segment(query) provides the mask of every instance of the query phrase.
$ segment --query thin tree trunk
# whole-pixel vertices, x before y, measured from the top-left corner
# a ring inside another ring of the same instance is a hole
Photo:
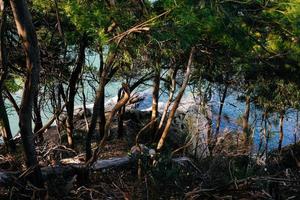
[[[74,104],[76,92],[77,92],[76,87],[80,75],[82,70],[85,63],[85,50],[87,46],[87,41],[85,37],[87,36],[83,35],[80,42],[79,47],[78,57],[76,66],[71,75],[69,82],[69,93],[67,102],[66,106],[67,114],[67,118],[66,122],[67,128],[67,135],[68,145],[70,148],[74,148],[74,142],[73,140],[74,130],[73,117],[74,119],[73,113],[74,115]]]
[[[228,88],[228,84],[225,84],[225,87],[221,98],[220,103],[219,111],[217,119],[216,126],[215,138],[217,138],[219,134],[221,122],[223,108],[227,93]]]
[[[250,96],[246,96],[246,106],[245,111],[242,118],[243,122],[243,134],[245,139],[244,144],[247,148],[249,145],[250,135],[251,133],[249,127],[249,123],[250,107]]]
[[[40,107],[38,102],[38,98],[37,94],[34,98],[33,106],[34,108],[34,133],[35,133],[40,130],[43,126],[40,110]],[[41,142],[43,142],[44,138],[43,139],[43,134],[39,134],[37,139],[38,139],[39,144]]]
[[[12,137],[12,135],[9,122],[5,104],[2,93],[3,91],[3,85],[8,73],[8,65],[6,52],[5,45],[5,35],[6,11],[6,5],[3,4],[6,2],[2,1],[3,5],[1,5],[3,9],[1,12],[0,37],[0,66],[1,64],[0,71],[0,123],[3,140],[6,147],[10,152],[15,152],[16,148],[16,146]]]
[[[0,121],[1,131],[4,143],[7,149],[11,152],[15,152],[16,148],[15,142],[14,141],[12,135],[8,118],[7,114],[6,109],[3,98],[2,93],[0,93]]]
[[[185,75],[184,78],[184,80],[180,89],[177,96],[176,97],[173,106],[171,110],[165,127],[162,133],[162,135],[159,141],[157,146],[157,150],[160,150],[163,146],[165,142],[167,136],[169,132],[169,130],[171,126],[172,121],[175,115],[175,113],[178,107],[185,90],[185,89],[187,86],[191,72],[191,69],[192,61],[195,50],[193,46],[190,53],[188,62]]]
[[[104,90],[105,88],[103,84],[103,79],[105,78],[101,78],[100,81],[100,83],[97,90],[95,101],[94,103],[92,116],[87,135],[86,140],[86,161],[87,161],[92,157],[91,142],[92,136],[96,128],[96,127],[98,116],[100,116],[101,110],[103,113],[102,105],[101,107],[102,102],[102,98],[104,95]],[[107,73],[105,68],[102,73],[102,76],[106,76]],[[100,130],[98,131],[103,131],[105,130],[101,130],[101,127],[99,127]],[[105,116],[104,114],[104,118],[105,120]]]
[[[257,154],[257,158],[259,156],[259,152],[260,152],[263,145],[264,131],[263,133],[264,129],[263,130],[264,116],[266,115],[262,114],[262,119],[260,123],[260,126],[261,128],[259,132],[260,133],[260,137]]]
[[[34,134],[34,137],[40,136],[39,135],[44,133],[54,122],[55,120],[59,118],[59,116],[65,107],[65,103],[59,110],[56,110],[56,111],[52,117],[47,121],[43,127]]]
[[[125,104],[118,112],[118,138],[122,138],[124,134],[123,131],[124,133],[124,127],[123,122],[126,106]],[[122,87],[118,92],[118,101],[120,101],[124,95],[124,91]]]
[[[212,137],[213,137],[212,132],[212,121],[211,116],[210,118],[207,114],[206,116],[207,124],[208,128],[207,126],[207,146],[211,157],[213,153],[214,144],[213,146],[212,142],[213,144]]]
[[[19,114],[19,120],[20,132],[23,144],[26,162],[26,166],[29,168],[33,168],[32,172],[29,176],[30,181],[37,187],[44,187],[44,183],[41,172],[40,168],[38,165],[33,136],[32,127],[32,116],[33,95],[37,93],[39,81],[40,61],[40,54],[37,39],[36,33],[33,25],[31,15],[28,9],[26,1],[22,0],[10,0],[10,3],[17,29],[19,35],[22,40],[26,58],[26,65],[27,71],[25,81],[24,89],[21,102]]]
[[[280,114],[280,127],[279,136],[279,140],[278,151],[280,152],[282,148],[282,144],[284,135],[283,127],[284,121],[284,111],[281,111]]]
[[[204,94],[205,96],[203,98],[203,105],[202,107],[205,118],[207,120],[207,124],[206,124],[205,128],[207,128],[207,136],[206,134],[207,139],[206,141],[208,150],[211,157],[213,153],[213,140],[212,136],[213,138],[212,131],[212,121],[211,117],[208,112],[208,100],[206,96],[206,94]]]
[[[125,105],[119,110],[118,115],[118,138],[122,138],[124,134],[124,124],[123,126],[124,120],[124,116],[126,109],[126,105]],[[147,75],[146,75],[142,77],[138,80],[131,86],[129,87],[130,91],[132,91],[142,83],[146,81],[147,80],[149,80],[151,76],[150,77],[148,73]],[[124,94],[124,90],[121,87],[118,93],[118,102],[121,99]],[[132,100],[129,100],[129,104],[130,102]]]
[[[5,96],[10,102],[18,115],[19,115],[19,111],[20,109],[16,101],[12,95],[8,90],[8,89],[4,87],[2,90],[3,91],[4,91]]]
[[[124,95],[122,99],[120,99],[111,111],[106,121],[105,128],[104,136],[98,144],[98,146],[94,153],[92,158],[88,160],[86,160],[88,165],[94,162],[97,158],[99,154],[100,150],[105,144],[106,139],[108,136],[108,135],[112,121],[116,114],[128,101],[130,97],[130,90],[128,85],[123,83],[122,86],[122,87],[124,90]]]
[[[105,86],[107,82],[107,78],[109,69],[110,69],[112,64],[115,57],[115,54],[111,55],[108,59],[107,64],[104,66],[102,51],[100,53],[100,62],[99,75],[100,81],[98,86],[94,103],[92,116],[87,135],[86,140],[86,161],[90,160],[92,156],[91,143],[92,136],[95,131],[98,117],[100,117],[99,128],[101,140],[103,138],[105,130],[105,120],[106,122],[105,115],[104,99],[105,97]]]
[[[89,125],[87,117],[87,111],[86,102],[86,98],[84,90],[84,84],[83,80],[79,81],[81,82],[82,91],[83,105],[84,117],[86,125],[86,132],[88,132]]]
[[[158,116],[158,103],[159,99],[160,81],[160,69],[154,69],[156,70],[153,82],[153,86],[152,101],[152,108],[151,117],[150,121],[154,121]],[[157,124],[156,122],[152,124],[150,128],[152,130],[153,136],[153,140],[156,132]]]
[[[168,100],[164,108],[161,119],[160,120],[156,134],[157,135],[161,130],[167,115],[168,111],[173,99],[176,88],[176,77],[178,69],[178,67],[174,67],[176,68],[173,70],[172,69],[171,79],[171,83],[170,87]]]

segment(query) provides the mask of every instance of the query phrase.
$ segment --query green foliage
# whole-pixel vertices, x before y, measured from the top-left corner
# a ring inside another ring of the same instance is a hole
[[[12,77],[8,79],[6,79],[4,83],[6,87],[10,92],[14,93],[20,90],[21,88],[22,90],[22,84],[23,84],[22,80],[18,77]]]

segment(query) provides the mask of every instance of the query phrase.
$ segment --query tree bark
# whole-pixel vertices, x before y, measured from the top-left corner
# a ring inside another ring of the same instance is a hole
[[[37,93],[39,80],[40,62],[40,55],[36,33],[33,25],[31,15],[28,9],[27,4],[25,0],[10,0],[10,3],[12,10],[18,33],[23,43],[24,50],[26,58],[26,75],[24,89],[21,101],[19,115],[19,120],[20,132],[23,144],[26,162],[26,166],[29,168],[33,168],[32,172],[29,176],[29,180],[37,187],[44,187],[44,184],[40,168],[38,165],[33,136],[32,127],[32,119],[31,115],[32,113],[33,95]]]
[[[136,160],[135,158],[127,156],[122,157],[116,157],[111,159],[101,160],[96,160],[93,165],[87,166],[79,160],[74,158],[69,158],[61,160],[62,165],[58,166],[49,166],[41,168],[44,179],[47,180],[48,177],[54,177],[63,176],[67,178],[72,177],[76,174],[83,174],[81,173],[87,170],[92,171],[101,171],[111,169],[116,169],[124,167],[134,163]],[[16,179],[22,172],[18,171],[0,171],[0,187],[10,186],[11,183],[15,183]],[[172,162],[178,164],[179,166],[183,166],[191,163],[190,158],[186,157],[178,157],[172,159]]]
[[[158,134],[161,130],[167,115],[168,111],[173,99],[176,88],[176,77],[178,69],[177,65],[173,71],[172,69],[171,76],[171,83],[170,87],[168,100],[164,108],[161,119],[160,120],[157,131],[156,130],[156,135],[158,135]]]
[[[67,118],[66,122],[67,128],[67,137],[68,145],[70,148],[74,148],[74,143],[73,139],[74,131],[74,126],[73,121],[74,115],[73,117],[74,111],[74,106],[75,96],[77,91],[76,86],[81,73],[85,63],[85,50],[87,46],[87,42],[86,37],[87,36],[83,35],[80,41],[78,55],[77,62],[76,66],[71,75],[69,82],[69,93],[67,102],[66,106],[67,114]]]
[[[124,94],[123,98],[118,101],[114,107],[110,112],[105,125],[104,135],[100,142],[99,141],[98,146],[94,153],[92,158],[88,160],[87,158],[86,160],[88,165],[92,164],[97,158],[101,148],[105,145],[106,138],[108,137],[111,124],[116,114],[128,101],[130,97],[130,90],[128,85],[123,83],[122,85],[123,91],[124,89]]]
[[[244,143],[245,147],[248,147],[249,146],[249,142],[251,134],[249,127],[249,123],[250,107],[250,96],[246,96],[246,106],[245,111],[242,118],[243,122],[243,134],[245,139]]]
[[[152,106],[151,117],[150,121],[154,121],[158,116],[158,103],[159,99],[160,81],[160,69],[155,69],[155,74],[153,82],[152,102]],[[152,124],[150,128],[152,131],[153,136],[152,134],[153,140],[156,132],[157,124],[156,122]]]
[[[219,111],[217,119],[216,125],[215,140],[218,137],[220,129],[222,114],[223,108],[225,101],[227,93],[228,87],[228,86],[226,83],[225,86],[220,102],[220,104]]]
[[[214,149],[213,143],[212,126],[212,116],[210,116],[209,111],[210,107],[208,106],[208,95],[211,97],[211,90],[206,90],[203,95],[202,108],[202,112],[204,115],[207,121],[207,125],[206,123],[205,128],[207,129],[206,138],[207,136],[206,141],[207,147],[210,154],[211,157],[213,153],[213,147]],[[207,92],[209,94],[207,95]]]
[[[284,111],[281,111],[280,114],[280,125],[279,136],[279,140],[278,151],[280,152],[282,148],[282,144],[284,135],[283,127],[284,121]]]
[[[38,132],[43,126],[40,110],[40,106],[38,102],[38,95],[35,95],[34,98],[33,102],[34,118],[34,133]],[[37,139],[39,143],[43,142],[44,138],[43,139],[43,134],[39,134],[37,138]]]
[[[5,35],[6,11],[6,6],[4,0],[2,6],[3,10],[1,10],[1,14],[0,35],[0,63],[1,67],[0,68],[0,123],[3,140],[6,147],[10,152],[15,152],[16,148],[16,146],[12,137],[12,135],[9,122],[5,104],[2,93],[3,91],[3,85],[8,73],[8,65],[6,52],[5,45]]]
[[[92,156],[91,143],[92,136],[95,131],[98,117],[100,117],[99,128],[100,135],[100,139],[102,139],[104,135],[105,129],[105,123],[106,123],[104,102],[105,94],[105,86],[107,82],[107,78],[109,71],[109,70],[112,66],[113,61],[115,57],[115,54],[111,55],[108,59],[104,67],[102,52],[101,50],[100,55],[100,62],[99,75],[100,81],[98,86],[94,103],[92,116],[87,135],[86,140],[86,161],[90,160]]]
[[[190,53],[188,62],[185,75],[184,80],[180,89],[177,96],[176,97],[173,106],[171,110],[165,127],[162,133],[162,135],[159,141],[157,146],[157,150],[160,150],[163,146],[166,138],[169,132],[169,130],[171,126],[172,121],[175,115],[177,109],[179,105],[181,99],[184,93],[186,87],[188,83],[191,72],[191,69],[192,61],[195,50],[193,46]]]
[[[124,134],[124,127],[123,123],[124,117],[126,106],[125,104],[118,112],[118,138],[122,138]],[[122,87],[118,92],[118,100],[119,102],[124,95],[124,91]]]
[[[13,139],[12,135],[8,118],[7,114],[6,109],[3,98],[2,93],[0,93],[0,122],[1,130],[3,141],[7,149],[11,152],[15,152],[16,150],[16,145]]]
[[[7,88],[2,88],[2,91],[4,91],[5,96],[10,102],[14,108],[17,114],[19,115],[19,111],[20,109],[16,101],[12,95],[8,90]]]

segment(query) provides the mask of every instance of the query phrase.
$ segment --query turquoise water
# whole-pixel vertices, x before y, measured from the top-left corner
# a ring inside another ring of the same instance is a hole
[[[234,132],[242,128],[237,124],[237,119],[241,117],[244,111],[245,105],[241,102],[237,100],[237,94],[232,94],[226,98],[224,107],[223,112],[223,117],[221,125],[221,131],[226,129]],[[284,145],[294,143],[296,135],[296,140],[299,140],[299,134],[298,127],[296,127],[296,113],[293,109],[287,112],[284,122],[284,132],[285,134],[283,142]],[[262,112],[258,111],[252,107],[251,111],[250,124],[256,123],[256,127],[254,137],[254,143],[258,145],[260,138],[259,132],[261,128],[260,125]],[[273,115],[269,118],[271,122],[274,122],[272,126],[272,135],[270,139],[270,144],[271,148],[277,147],[278,143],[278,136],[279,124],[275,122],[278,121],[278,116]],[[18,117],[16,113],[13,108],[9,107],[11,103],[6,102],[8,106],[9,118],[10,123],[12,132],[15,136],[19,131],[18,122]],[[107,85],[105,90],[106,92],[106,102],[111,98],[116,96],[118,91],[121,86],[121,81],[113,81]],[[219,98],[217,94],[212,95],[211,104],[213,115],[213,126],[215,126],[216,118],[219,106]],[[84,89],[87,100],[86,104],[93,104],[95,93],[91,86],[86,82],[84,84]],[[143,103],[145,108],[150,107],[152,102],[151,95],[151,91],[150,86],[144,86],[137,90],[140,91],[150,91],[149,95]],[[87,60],[88,60],[87,64],[91,66],[95,66],[96,70],[99,65],[99,57],[95,54],[90,54]],[[82,106],[82,96],[81,98],[82,91],[80,88],[76,97],[75,106]],[[46,109],[45,112],[42,112],[42,118],[45,123],[48,119],[52,117],[52,115],[50,111]],[[15,96],[17,102],[20,102],[22,91],[19,91],[13,95]],[[160,95],[160,102],[165,102],[167,99],[167,95]],[[97,83],[91,83],[96,89],[97,87]],[[191,90],[187,89],[187,93],[190,93]]]
[[[7,105],[10,124],[13,135],[16,135],[19,131],[19,119],[17,114],[15,111],[11,106],[10,102],[6,99],[6,105]],[[105,89],[106,95],[106,100],[112,97],[117,95],[118,90],[121,86],[120,82],[112,82],[107,85]],[[98,66],[100,65],[99,56],[93,52],[89,52],[87,57],[87,61],[86,65],[95,67],[96,70],[98,70]],[[93,103],[95,94],[93,89],[92,88],[88,83],[89,82],[84,82],[84,92],[87,100],[86,104],[91,104]],[[43,123],[47,122],[49,118],[53,117],[52,111],[48,110],[50,106],[46,105],[44,109],[45,112],[41,112]],[[79,87],[77,96],[75,98],[75,106],[82,106],[82,91]],[[22,89],[14,94],[13,95],[17,103],[20,103],[22,95]],[[96,88],[97,88],[98,84],[95,82],[91,84]]]
[[[221,131],[227,130],[229,131],[236,132],[236,130],[241,130],[241,126],[238,125],[237,120],[242,116],[245,107],[243,103],[237,100],[237,95],[231,95],[226,98],[223,111],[223,116],[221,125]],[[284,122],[284,134],[283,145],[294,143],[296,134],[296,140],[299,140],[299,132],[296,126],[296,113],[293,109],[287,112]],[[253,120],[256,119],[256,127],[254,137],[254,143],[258,146],[260,139],[260,132],[261,117],[262,113],[254,108],[252,106],[250,120],[250,124],[254,125],[255,121]],[[276,148],[278,145],[278,131],[279,129],[278,118],[275,114],[270,116],[270,120],[272,124],[272,134],[270,140],[270,148]],[[117,95],[118,90],[121,86],[120,82],[112,82],[106,86],[106,101]],[[12,131],[15,135],[19,131],[18,122],[18,117],[14,110],[10,108],[9,111],[9,118]],[[212,96],[211,104],[213,115],[213,126],[215,129],[216,120],[217,112],[218,114],[219,105],[218,100],[219,98],[216,94]],[[150,87],[144,87],[139,90],[145,92],[150,95],[142,103],[140,109],[145,109],[151,107],[152,100],[151,95],[151,91]],[[91,87],[85,87],[85,92],[87,99],[87,105],[91,106],[93,103],[95,95]],[[43,122],[46,122],[52,115],[50,112],[42,113]],[[76,99],[75,104],[77,106],[82,106],[81,96],[81,92],[79,89],[79,94]],[[160,95],[160,102],[166,102],[167,96],[165,95]],[[19,101],[21,93],[21,91],[14,95]]]

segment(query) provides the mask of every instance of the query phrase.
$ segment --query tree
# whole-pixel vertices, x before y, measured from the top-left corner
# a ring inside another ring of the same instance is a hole
[[[5,1],[0,2],[2,3],[1,8],[2,6],[1,14],[0,35],[0,66],[1,64],[0,73],[0,123],[3,140],[7,148],[8,149],[12,152],[16,151],[16,146],[14,141],[12,135],[9,122],[5,104],[2,92],[3,92],[3,88],[4,82],[7,77],[8,71],[8,67],[7,54],[5,46],[5,32],[6,32],[5,28],[6,18],[7,6]]]
[[[170,114],[166,123],[166,125],[163,131],[160,139],[157,146],[157,150],[161,150],[165,142],[165,140],[169,132],[169,130],[171,126],[172,121],[175,115],[175,113],[178,107],[185,90],[185,88],[186,88],[191,74],[191,70],[193,58],[195,50],[195,49],[193,46],[192,49],[191,49],[188,61],[184,78],[183,82],[179,91],[174,101]]]
[[[26,72],[25,83],[20,107],[19,116],[19,123],[20,131],[22,139],[26,162],[27,168],[33,168],[33,172],[29,176],[30,181],[37,187],[43,188],[44,184],[42,176],[41,171],[38,165],[36,153],[32,129],[32,124],[31,115],[33,106],[33,99],[35,95],[37,95],[39,80],[40,60],[40,56],[37,38],[35,30],[32,21],[31,15],[28,9],[27,4],[24,0],[10,0],[10,3],[14,17],[15,23],[20,37],[23,43],[24,51],[26,59]]]
[[[85,62],[85,51],[87,47],[87,39],[85,34],[83,34],[79,42],[79,47],[78,54],[77,63],[72,73],[71,74],[68,87],[68,98],[66,103],[67,115],[67,121],[66,119],[67,127],[67,138],[68,144],[70,148],[74,148],[74,143],[73,139],[74,131],[73,120],[74,106],[75,96],[77,91],[76,86],[80,77],[80,75],[84,66]]]

